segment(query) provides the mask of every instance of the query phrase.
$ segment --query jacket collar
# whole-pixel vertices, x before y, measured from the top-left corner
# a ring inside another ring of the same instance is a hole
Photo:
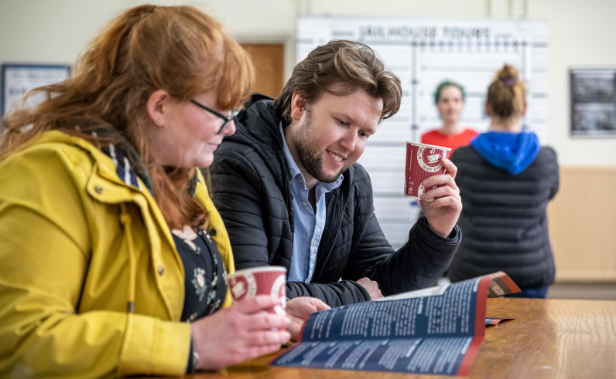
[[[116,166],[111,158],[100,149],[87,141],[81,138],[58,131],[49,131],[44,133],[43,133],[36,143],[62,143],[80,148],[88,153],[93,159],[95,163],[97,173],[103,178],[114,183],[129,187],[118,175]]]
[[[260,142],[261,148],[271,152],[274,152],[282,148],[283,141],[278,129],[281,119],[273,105],[273,99],[261,94],[255,93],[251,97],[244,105],[242,110],[237,117],[236,130],[235,134],[225,139],[234,140],[248,139],[252,141]]]
[[[141,189],[137,176],[140,178],[152,195],[154,195],[154,192],[150,176],[139,155],[132,146],[120,133],[113,129],[107,128],[100,128],[92,132],[92,136],[101,136],[108,137],[118,142],[104,146],[98,146],[104,153],[111,158],[116,168],[116,172],[119,178],[126,184],[135,186]]]
[[[154,194],[151,188],[151,180],[144,165],[132,147],[130,153],[127,153],[123,145],[111,145],[99,148],[93,145],[84,139],[66,134],[59,131],[49,131],[42,134],[36,143],[51,143],[55,142],[64,143],[78,147],[88,152],[92,157],[96,163],[96,169],[98,174],[105,179],[124,186],[142,192],[144,188],[148,188],[150,195]],[[195,170],[195,174],[189,189],[197,201],[203,205],[200,194],[203,190],[207,197],[207,189],[204,179],[199,170]],[[134,155],[134,158],[129,158],[129,154]],[[141,179],[142,185],[137,178]]]

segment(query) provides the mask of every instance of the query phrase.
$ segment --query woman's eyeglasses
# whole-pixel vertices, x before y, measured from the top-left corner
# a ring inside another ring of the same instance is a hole
[[[227,124],[235,118],[239,112],[240,111],[233,111],[230,116],[226,116],[218,112],[213,110],[206,106],[194,100],[190,100],[191,102],[202,109],[203,109],[218,117],[222,120],[222,124],[220,128],[216,134],[220,134],[223,130]]]

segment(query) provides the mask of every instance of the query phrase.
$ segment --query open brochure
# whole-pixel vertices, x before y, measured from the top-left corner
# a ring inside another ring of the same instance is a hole
[[[275,366],[430,374],[467,376],[484,337],[486,325],[486,298],[515,293],[521,291],[503,271],[462,282],[391,296],[374,301],[339,307],[313,314],[304,325],[299,342],[271,363]]]

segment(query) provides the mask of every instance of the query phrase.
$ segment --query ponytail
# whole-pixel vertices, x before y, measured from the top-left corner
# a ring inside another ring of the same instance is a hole
[[[490,109],[493,116],[502,120],[507,120],[514,117],[519,117],[523,114],[526,102],[526,91],[524,83],[519,80],[519,72],[512,66],[506,63],[497,73],[493,81],[488,89],[487,100],[487,104]]]

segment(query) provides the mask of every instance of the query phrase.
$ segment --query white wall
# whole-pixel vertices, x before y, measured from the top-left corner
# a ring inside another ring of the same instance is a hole
[[[558,152],[561,165],[616,166],[616,139],[573,139],[569,136],[570,118],[568,68],[583,66],[616,66],[616,43],[612,40],[616,32],[616,23],[613,18],[616,13],[616,1],[608,0],[367,0],[220,0],[195,1],[158,0],[154,4],[189,4],[197,6],[222,20],[240,41],[261,42],[281,42],[286,44],[286,76],[289,76],[294,63],[294,51],[296,19],[299,14],[438,18],[526,17],[547,20],[550,28],[548,141]],[[107,21],[124,9],[144,2],[133,0],[0,0],[0,62],[33,63],[73,63],[86,45]]]

